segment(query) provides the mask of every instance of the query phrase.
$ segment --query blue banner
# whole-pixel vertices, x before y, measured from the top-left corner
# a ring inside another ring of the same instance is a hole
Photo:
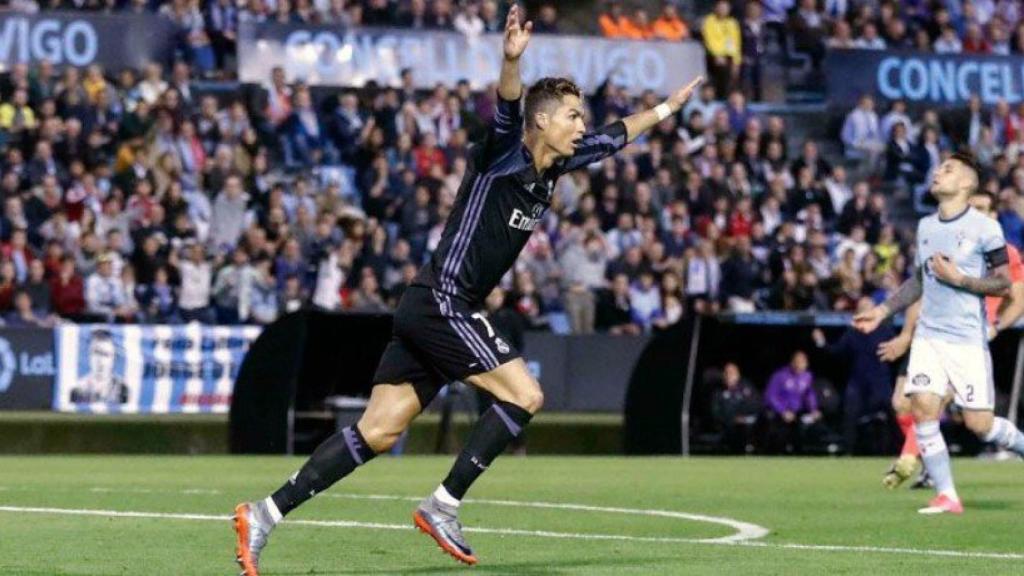
[[[992,105],[1002,99],[1014,105],[1024,99],[1024,59],[1017,57],[990,55],[941,54],[908,51],[835,50],[828,53],[825,63],[828,98],[831,104],[850,106],[855,104],[860,95],[867,93],[888,100],[902,99],[911,104],[954,106],[965,104],[972,94],[977,94],[985,105]]]
[[[58,411],[86,413],[226,413],[230,406],[234,382],[246,351],[262,329],[254,326],[205,326],[198,324],[177,326],[155,325],[82,325],[66,324],[56,328],[57,376],[54,388],[54,409]]]
[[[480,90],[498,79],[502,58],[502,34],[490,34],[472,38],[456,32],[364,27],[350,28],[334,25],[310,25],[242,22],[238,40],[239,78],[242,82],[267,83],[274,67],[281,67],[290,81],[300,80],[311,85],[359,87],[370,81],[386,86],[399,86],[402,69],[413,69],[412,79],[417,89],[433,89],[438,83],[453,86],[462,79],[468,80],[474,89]],[[671,94],[705,71],[704,45],[697,41],[675,42],[615,40],[597,37],[535,34],[521,61],[522,78],[528,85],[545,76],[570,76],[589,94],[609,78],[635,95],[649,89],[662,96]]]

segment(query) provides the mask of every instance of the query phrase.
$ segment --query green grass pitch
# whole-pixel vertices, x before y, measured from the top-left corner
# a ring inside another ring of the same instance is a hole
[[[953,465],[967,512],[961,517],[922,517],[915,513],[931,493],[883,490],[879,482],[887,461],[856,459],[565,458],[504,456],[473,488],[462,512],[465,526],[497,530],[467,534],[481,562],[474,568],[459,566],[410,525],[415,499],[432,491],[451,463],[450,457],[380,458],[291,515],[290,519],[333,521],[335,525],[283,524],[275,531],[262,561],[265,576],[377,574],[750,574],[984,574],[988,576],[1024,573],[1024,463],[956,460]],[[229,515],[237,501],[264,496],[295,470],[302,459],[280,457],[0,457],[0,575],[236,575]],[[738,545],[704,542],[734,534],[735,529],[719,524],[645,514],[560,508],[564,504],[643,510],[663,510],[727,518],[768,528],[770,534]],[[554,507],[493,504],[489,500],[551,503]],[[129,511],[149,514],[143,517],[114,517],[103,511]],[[84,515],[56,511],[97,511]]]

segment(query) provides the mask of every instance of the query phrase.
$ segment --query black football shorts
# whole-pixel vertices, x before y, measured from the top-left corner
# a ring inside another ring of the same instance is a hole
[[[446,383],[490,371],[520,355],[507,338],[491,324],[484,313],[463,300],[423,286],[413,285],[406,289],[394,315],[392,337],[382,356],[373,380],[374,385],[412,383],[422,406],[426,407]]]

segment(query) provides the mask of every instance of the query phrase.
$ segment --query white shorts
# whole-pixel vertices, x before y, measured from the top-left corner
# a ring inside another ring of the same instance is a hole
[[[991,358],[987,347],[983,346],[951,343],[935,339],[915,338],[912,342],[906,380],[903,393],[908,396],[919,393],[931,393],[944,397],[949,391],[953,391],[954,401],[960,406],[969,410],[993,410],[995,397]]]

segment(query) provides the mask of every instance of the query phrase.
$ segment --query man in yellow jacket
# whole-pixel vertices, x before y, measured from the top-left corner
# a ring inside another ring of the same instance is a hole
[[[702,33],[707,53],[707,64],[709,75],[715,88],[716,95],[720,98],[729,93],[734,82],[738,77],[741,61],[741,31],[738,21],[730,15],[731,9],[730,1],[725,0],[718,0],[712,14],[705,18],[702,27]]]
[[[12,101],[0,104],[0,130],[11,132],[19,132],[26,129],[34,129],[37,125],[36,117],[32,109],[28,105],[28,93],[23,89],[19,89],[14,92]]]

